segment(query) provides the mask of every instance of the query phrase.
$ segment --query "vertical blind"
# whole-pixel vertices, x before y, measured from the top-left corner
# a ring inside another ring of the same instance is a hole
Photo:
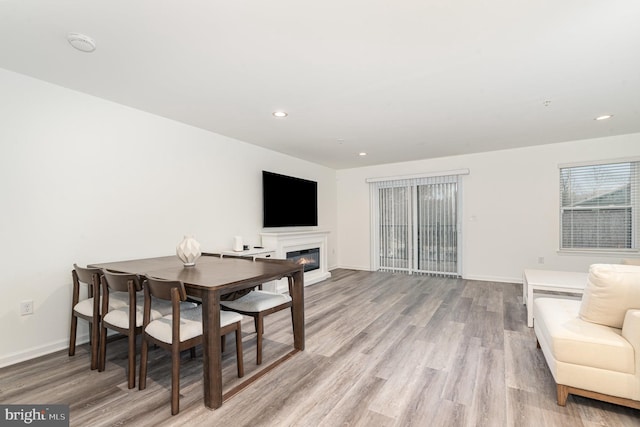
[[[601,164],[560,167],[560,248],[567,250],[595,250],[616,251],[639,250],[639,197],[640,179],[639,170],[640,162],[618,162]]]
[[[458,275],[457,261],[458,255],[458,184],[457,177],[431,178],[431,183],[416,186],[417,194],[416,200],[417,210],[417,228],[414,238],[416,242],[415,261],[417,271],[431,273],[442,273],[454,275]]]
[[[459,192],[461,183],[458,175],[427,176],[428,177],[370,181],[372,222],[372,263],[374,270],[454,276],[459,276],[459,241],[460,237],[459,216]]]
[[[409,271],[409,262],[411,251],[411,242],[412,228],[410,204],[410,188],[406,186],[389,186],[378,186],[378,225],[376,229],[378,233],[378,239],[379,267],[396,271]]]

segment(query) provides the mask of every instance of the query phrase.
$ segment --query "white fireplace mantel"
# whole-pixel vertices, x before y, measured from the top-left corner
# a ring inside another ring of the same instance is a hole
[[[320,262],[319,269],[305,272],[304,281],[305,286],[313,284],[331,277],[331,273],[328,270],[328,239],[329,231],[319,230],[300,231],[266,232],[260,233],[262,240],[262,246],[274,250],[276,258],[282,259],[286,259],[287,252],[291,252],[301,250],[319,248],[320,256]],[[278,291],[283,287],[287,290],[286,280],[278,284]]]

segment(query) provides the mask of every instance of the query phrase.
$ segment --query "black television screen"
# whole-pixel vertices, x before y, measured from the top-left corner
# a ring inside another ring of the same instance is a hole
[[[318,226],[317,203],[317,182],[289,176],[263,171],[263,228],[276,227],[313,226]]]

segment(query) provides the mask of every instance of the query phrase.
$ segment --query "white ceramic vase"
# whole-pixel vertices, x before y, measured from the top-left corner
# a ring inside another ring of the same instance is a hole
[[[198,241],[192,237],[194,236],[186,235],[176,248],[176,254],[184,264],[185,267],[189,267],[194,266],[196,261],[201,255],[200,245]]]

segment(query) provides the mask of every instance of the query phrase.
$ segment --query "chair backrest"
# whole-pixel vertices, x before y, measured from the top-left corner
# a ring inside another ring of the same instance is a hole
[[[111,291],[128,292],[129,320],[130,329],[136,325],[136,292],[142,290],[142,283],[139,276],[135,274],[130,274],[113,272],[103,269],[101,279],[103,295],[102,302],[102,313],[105,314],[109,311],[109,292]]]
[[[73,272],[75,273],[77,280],[83,283],[90,284],[95,283],[94,279],[98,279],[102,273],[101,269],[97,268],[86,268],[80,267],[76,264],[74,264],[74,268]]]
[[[174,281],[155,278],[147,276],[144,281],[144,291],[145,295],[144,304],[143,329],[150,323],[152,297],[163,300],[168,300],[172,302],[172,342],[176,343],[180,343],[180,303],[187,300],[186,290],[183,283],[179,281]]]
[[[84,283],[88,285],[88,297],[94,297],[94,291],[97,297],[99,295],[100,277],[102,273],[101,269],[95,268],[86,268],[80,267],[76,264],[74,264],[74,268],[72,271],[72,276],[74,284],[74,289],[79,286],[80,283]],[[74,297],[74,302],[78,299]]]
[[[133,286],[135,292],[142,290],[142,283],[139,276],[135,274],[120,273],[107,270],[102,270],[103,285],[105,285],[112,291],[128,292],[131,285]]]
[[[149,294],[155,298],[172,301],[172,290],[177,289],[178,301],[186,301],[187,297],[185,288],[183,283],[179,281],[173,281],[155,278],[147,276],[145,278],[145,295],[148,289]]]

